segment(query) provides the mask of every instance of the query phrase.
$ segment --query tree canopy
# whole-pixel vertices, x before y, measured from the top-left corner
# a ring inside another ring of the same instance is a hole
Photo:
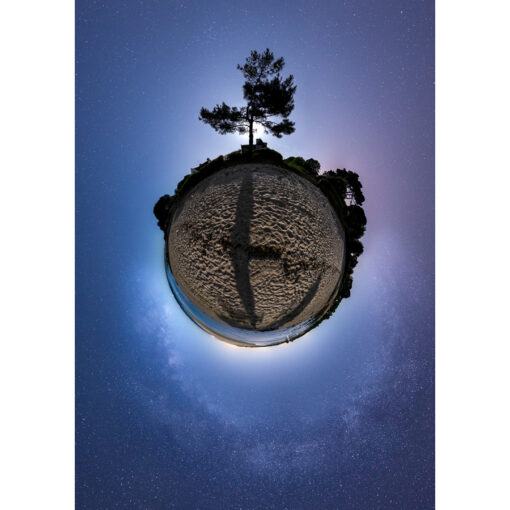
[[[294,123],[288,119],[294,107],[294,101],[293,97],[296,90],[292,74],[284,79],[280,74],[285,64],[283,57],[276,59],[270,50],[266,49],[263,53],[252,51],[243,66],[239,65],[237,67],[242,73],[246,81],[243,86],[243,95],[247,105],[239,107],[228,105],[224,102],[215,106],[212,110],[201,107],[199,119],[212,127],[221,134],[234,133],[249,134],[249,146],[253,148],[254,123],[262,124],[265,132],[279,138],[295,131]],[[273,120],[274,117],[281,117],[280,121]]]

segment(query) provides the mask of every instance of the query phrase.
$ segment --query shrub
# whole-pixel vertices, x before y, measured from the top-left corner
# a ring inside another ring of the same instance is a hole
[[[253,151],[253,159],[257,160],[261,160],[261,159],[270,161],[281,162],[283,159],[282,155],[276,151],[268,148],[260,148],[262,149],[257,149]]]
[[[165,233],[167,228],[171,208],[175,199],[167,194],[159,198],[155,205],[153,210],[156,217],[158,221],[158,225]]]
[[[309,159],[305,161],[304,166],[305,170],[307,170],[311,175],[316,176],[318,175],[320,168],[320,164],[317,160],[313,159]]]

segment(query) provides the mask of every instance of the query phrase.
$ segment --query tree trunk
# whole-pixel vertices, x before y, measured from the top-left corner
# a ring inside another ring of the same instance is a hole
[[[253,117],[250,117],[249,124],[249,151],[251,155],[253,148],[253,126],[254,120],[253,122]]]

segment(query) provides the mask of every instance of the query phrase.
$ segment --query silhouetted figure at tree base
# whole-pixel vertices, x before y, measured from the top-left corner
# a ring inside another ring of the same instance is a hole
[[[267,143],[263,142],[259,137],[256,141],[256,143],[253,147],[254,150],[263,149],[263,148],[267,148]],[[249,144],[244,144],[240,146],[243,153],[247,153],[251,151],[252,149]]]

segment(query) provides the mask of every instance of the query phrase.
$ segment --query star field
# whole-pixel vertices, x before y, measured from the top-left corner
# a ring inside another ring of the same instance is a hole
[[[434,3],[430,1],[390,1],[154,2],[78,1],[76,45],[76,211],[76,342],[76,488],[78,509],[216,509],[220,508],[271,509],[323,508],[428,510],[434,507]],[[268,48],[286,59],[286,71],[296,76],[295,134],[281,139],[262,138],[284,155],[318,159],[323,170],[346,167],[359,173],[366,197],[367,231],[362,241],[366,249],[355,270],[352,294],[322,326],[292,344],[257,351],[227,346],[198,329],[173,301],[163,268],[163,239],[151,209],[163,193],[172,193],[178,181],[201,161],[236,150],[243,141],[238,135],[219,136],[197,120],[200,107],[223,101],[235,104],[242,100],[242,76],[236,69],[252,49]]]

